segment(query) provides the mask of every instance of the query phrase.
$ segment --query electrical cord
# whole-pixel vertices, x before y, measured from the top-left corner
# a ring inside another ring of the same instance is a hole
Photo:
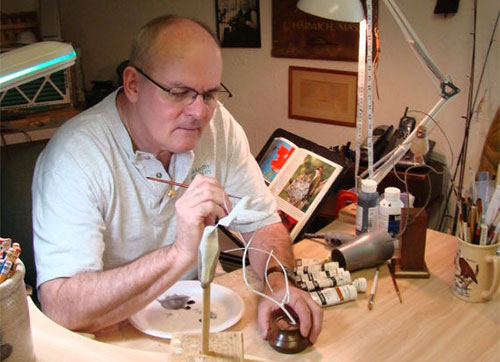
[[[435,168],[429,165],[414,165],[409,167],[405,170],[403,179],[399,176],[396,170],[396,165],[393,165],[393,171],[395,176],[399,181],[403,183],[407,196],[407,205],[409,208],[409,199],[408,174],[410,170],[417,168],[428,168],[433,172],[439,175],[447,175],[451,181],[451,176],[448,165],[441,171],[436,170]],[[405,216],[405,221],[401,228],[399,233],[397,236],[398,238],[404,234],[408,227],[426,208],[428,206],[432,192],[432,182],[430,178],[427,178],[429,189],[426,200],[424,204],[417,214],[414,217],[410,222],[408,215],[406,218]],[[442,128],[438,123],[432,116],[425,112],[418,110],[410,110],[409,113],[412,112],[424,114],[430,118],[442,133],[448,145],[451,159],[451,166],[454,162],[454,155],[452,147],[449,139]],[[455,186],[452,180],[451,188],[455,190]],[[446,204],[446,208],[448,207]]]

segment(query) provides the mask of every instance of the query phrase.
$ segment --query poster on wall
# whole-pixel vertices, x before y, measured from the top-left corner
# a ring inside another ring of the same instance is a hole
[[[216,12],[217,34],[221,47],[252,47],[261,48],[260,16],[259,0],[216,0]]]
[[[272,5],[272,56],[277,57],[333,60],[346,61],[357,61],[358,55],[359,33],[359,23],[339,22],[322,18],[308,14],[296,8],[297,0],[273,0]],[[378,0],[373,0],[373,25],[375,32],[374,40],[377,38],[378,10]],[[366,0],[362,0],[364,7]],[[374,46],[374,53],[377,47]]]

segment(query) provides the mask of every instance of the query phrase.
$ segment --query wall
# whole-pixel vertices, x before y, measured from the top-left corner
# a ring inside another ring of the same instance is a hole
[[[257,153],[274,129],[281,127],[326,146],[341,145],[354,140],[356,129],[288,119],[288,67],[292,65],[352,71],[357,69],[356,63],[315,60],[276,58],[271,57],[271,0],[260,0],[262,48],[223,48],[224,66],[223,81],[235,95],[226,105],[246,130],[253,153]],[[92,80],[116,79],[115,67],[123,60],[128,58],[129,45],[133,36],[142,24],[159,14],[172,13],[194,17],[203,21],[215,30],[215,0],[169,0],[74,0],[60,2],[62,29],[63,36],[82,48],[82,62],[87,84]],[[396,0],[398,4],[444,74],[451,75],[456,85],[462,90],[437,117],[443,132],[435,128],[429,137],[437,142],[436,149],[453,169],[462,144],[464,132],[472,48],[473,14],[473,0],[461,0],[458,15],[443,17],[432,14],[437,0]],[[433,80],[416,59],[384,4],[380,1],[379,23],[381,46],[380,62],[377,75],[380,98],[374,105],[374,124],[397,124],[406,107],[428,112],[439,97]],[[477,168],[485,137],[499,104],[499,73],[500,51],[497,40],[493,45],[485,72],[479,98],[485,95],[480,112],[473,116],[467,162],[473,169]],[[484,0],[479,2],[477,21],[476,86],[499,7],[499,1]],[[500,39],[497,28],[496,40]],[[469,185],[468,173],[465,184]],[[422,116],[415,113],[417,120]]]

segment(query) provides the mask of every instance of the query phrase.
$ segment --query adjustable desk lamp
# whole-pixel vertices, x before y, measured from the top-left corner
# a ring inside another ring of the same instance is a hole
[[[70,44],[51,41],[45,41],[31,44],[0,54],[0,93],[23,84],[58,71],[69,67],[75,63],[76,57],[76,52]]]
[[[448,100],[459,92],[459,88],[454,85],[441,71],[431,58],[427,51],[420,41],[405,17],[393,0],[383,0],[393,17],[401,29],[405,37],[419,59],[439,81],[439,88],[440,98],[433,107],[408,136],[401,145],[383,157],[377,162],[373,166],[375,170],[372,178],[379,184],[390,171],[404,156],[410,148],[420,126],[428,127],[430,123],[438,112],[446,104]],[[297,7],[301,10],[307,13],[332,20],[352,22],[360,22],[365,18],[362,3],[358,0],[298,0]],[[360,178],[366,177],[368,170],[360,174]],[[359,162],[359,158],[355,162]],[[364,75],[359,74],[360,77]]]

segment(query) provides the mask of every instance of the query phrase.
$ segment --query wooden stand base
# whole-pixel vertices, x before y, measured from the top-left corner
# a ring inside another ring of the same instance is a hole
[[[396,278],[429,278],[430,274],[425,262],[425,253],[427,222],[427,215],[425,210],[414,208],[402,209],[402,216],[401,225],[406,228],[400,240],[400,255],[392,260]]]
[[[423,262],[422,269],[418,270],[402,269],[400,263],[401,260],[397,258],[393,258],[395,259],[392,259],[392,263],[394,270],[394,274],[396,278],[402,278],[425,279],[430,278],[430,273],[425,263],[426,262]]]
[[[211,333],[209,337],[209,354],[205,355],[201,353],[201,333],[176,333],[172,336],[168,358],[168,361],[178,361],[182,362],[195,361],[244,361],[243,338],[242,332],[220,332],[216,333]]]

